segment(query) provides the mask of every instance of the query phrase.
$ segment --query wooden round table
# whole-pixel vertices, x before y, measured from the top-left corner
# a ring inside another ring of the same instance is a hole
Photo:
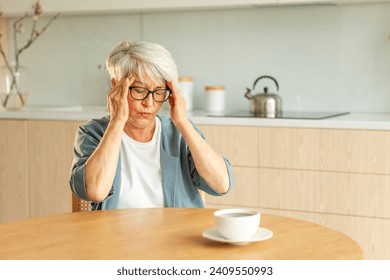
[[[210,240],[203,237],[202,232],[207,229],[213,227],[214,221],[213,213],[216,209],[181,209],[164,208],[162,209],[130,209],[72,213],[24,220],[0,225],[0,259],[57,259],[61,260],[98,259],[106,260],[111,259],[134,259],[141,260],[152,259],[156,260],[193,259],[265,259],[363,259],[363,254],[359,245],[350,238],[334,230],[312,223],[286,217],[262,214],[260,225],[273,231],[273,237],[267,240],[241,245],[233,245]]]

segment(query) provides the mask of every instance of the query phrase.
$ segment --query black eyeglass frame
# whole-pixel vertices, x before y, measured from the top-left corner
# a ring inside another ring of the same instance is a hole
[[[152,95],[154,101],[162,103],[168,100],[170,95],[172,94],[172,90],[168,87],[164,89],[160,89],[154,90],[152,91],[146,88],[138,86],[131,86],[129,87],[130,95],[134,100],[141,101],[146,99],[149,95],[149,94],[153,94]],[[144,98],[140,99],[134,98],[132,94],[132,89],[135,89],[133,88],[138,88],[146,90],[148,92],[145,96]],[[162,91],[160,90],[164,90],[168,92],[168,94],[165,99],[166,100],[160,101],[156,100],[154,95],[156,92],[157,91]]]

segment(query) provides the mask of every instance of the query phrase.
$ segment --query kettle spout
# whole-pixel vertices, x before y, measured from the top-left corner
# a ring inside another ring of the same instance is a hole
[[[253,95],[251,93],[251,89],[247,88],[245,89],[247,90],[244,96],[248,99],[250,99],[248,100],[252,99]]]

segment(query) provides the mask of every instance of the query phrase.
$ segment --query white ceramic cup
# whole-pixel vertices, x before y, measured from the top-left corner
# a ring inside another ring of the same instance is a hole
[[[215,220],[215,226],[218,232],[225,238],[229,240],[249,240],[257,231],[259,227],[261,215],[258,211],[250,209],[222,209],[214,212]]]

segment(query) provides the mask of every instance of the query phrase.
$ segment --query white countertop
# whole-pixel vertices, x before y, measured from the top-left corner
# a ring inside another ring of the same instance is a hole
[[[18,111],[0,111],[0,119],[20,119],[43,120],[50,120],[81,121],[86,121],[92,119],[101,117],[108,114],[108,110],[104,107],[98,106],[66,106],[62,107],[25,107]]]
[[[206,113],[201,111],[188,112],[188,116],[195,124],[202,125],[228,125],[251,126],[284,127],[315,128],[353,129],[376,130],[390,130],[390,113],[352,113],[336,117],[318,120],[288,119],[247,118],[241,117],[208,117]],[[0,119],[21,119],[44,120],[86,121],[95,118],[99,118],[109,113],[105,107],[93,107],[69,106],[67,107],[26,107],[19,111],[0,111]],[[161,111],[162,116],[170,113],[167,111]]]

